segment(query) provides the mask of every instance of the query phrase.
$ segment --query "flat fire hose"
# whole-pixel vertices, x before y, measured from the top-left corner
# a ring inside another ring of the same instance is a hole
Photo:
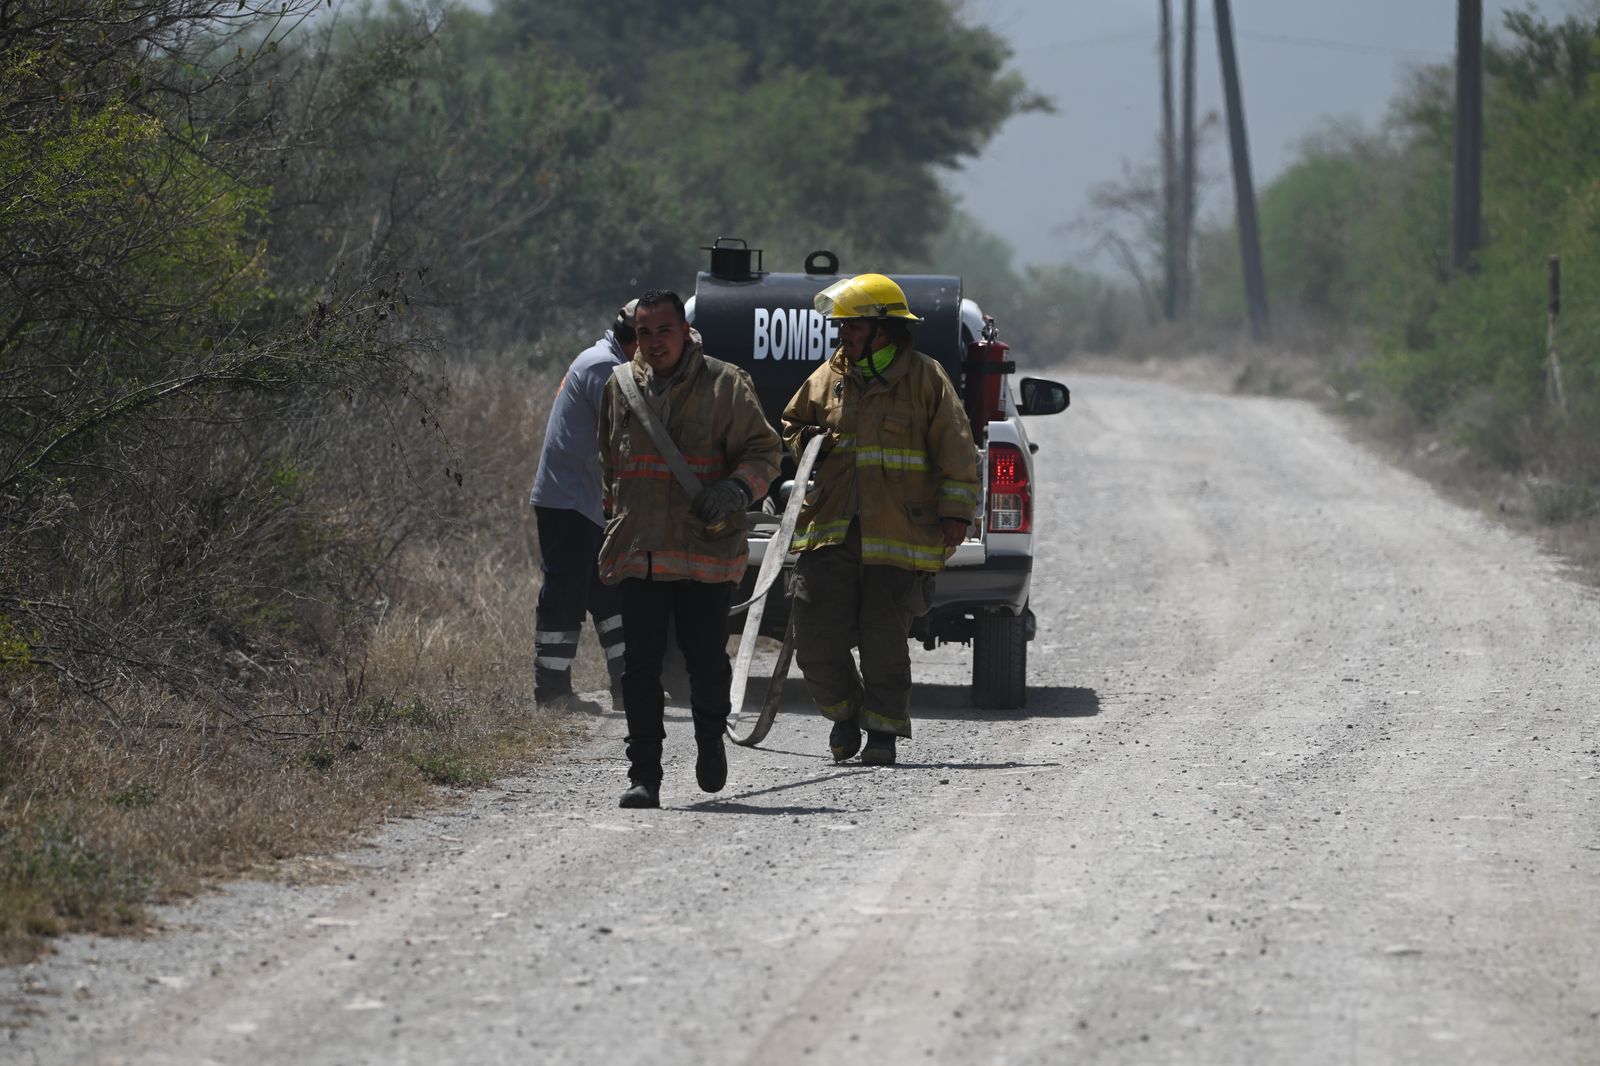
[[[823,438],[820,434],[810,441],[802,452],[789,498],[779,525],[767,545],[751,598],[731,609],[730,616],[748,610],[734,666],[730,694],[733,710],[726,727],[730,739],[741,746],[753,746],[765,738],[773,724],[793,653],[794,626],[791,615],[762,707],[754,716],[745,715],[743,705],[767,594],[780,574],[791,544],[812,471],[821,453]],[[752,717],[745,732],[740,730]]]

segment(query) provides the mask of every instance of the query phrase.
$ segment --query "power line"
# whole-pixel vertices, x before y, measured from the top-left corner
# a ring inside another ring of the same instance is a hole
[[[1435,61],[1445,61],[1451,58],[1450,53],[1415,49],[1396,48],[1382,45],[1236,30],[1235,37],[1270,44]],[[1149,29],[1137,29],[1097,37],[1030,45],[1013,49],[1014,54],[1020,54],[1044,51],[1060,51],[1124,43],[1153,43],[1153,35]],[[1214,33],[1214,26],[1198,24],[1198,28],[1208,33]]]
[[[1248,31],[1236,31],[1236,37],[1269,43],[1324,49],[1332,51],[1344,51],[1424,59],[1441,60],[1449,58],[1449,53],[1371,45],[1353,42],[1260,33]]]
[[[1149,29],[1141,28],[1099,37],[1065,41],[1014,48],[1014,52],[1018,53],[1042,51],[1066,50],[1127,42],[1150,43],[1153,35]]]

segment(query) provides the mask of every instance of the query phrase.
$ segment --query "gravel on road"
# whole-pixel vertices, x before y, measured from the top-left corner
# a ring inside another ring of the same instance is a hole
[[[1029,701],[1016,713],[973,709],[967,648],[914,651],[916,736],[893,769],[834,764],[796,673],[779,723],[759,750],[732,749],[729,787],[715,798],[696,792],[688,712],[673,711],[662,811],[621,811],[623,720],[603,715],[548,765],[429,816],[396,822],[341,859],[348,876],[309,888],[249,882],[162,912],[170,931],[144,940],[66,939],[57,955],[4,974],[0,1055],[7,1063],[903,1063],[1590,1063],[1600,1042],[1600,601],[1535,548],[1370,456],[1303,402],[1195,393],[1158,382],[1066,374],[1075,399],[1068,413],[1028,424],[1040,446]]]

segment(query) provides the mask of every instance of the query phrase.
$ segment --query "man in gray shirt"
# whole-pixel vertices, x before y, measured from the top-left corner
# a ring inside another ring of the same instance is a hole
[[[605,655],[614,693],[620,681],[624,651],[620,591],[600,582],[596,563],[605,528],[598,439],[598,415],[605,387],[615,365],[629,361],[636,347],[633,300],[619,311],[610,329],[572,362],[552,404],[530,501],[535,510],[541,553],[541,583],[535,611],[535,702],[546,709],[599,711],[600,707],[573,694],[571,677],[585,611],[591,615]]]

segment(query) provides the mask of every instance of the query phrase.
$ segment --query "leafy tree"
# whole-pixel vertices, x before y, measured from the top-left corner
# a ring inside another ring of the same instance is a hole
[[[619,149],[658,178],[668,188],[675,228],[686,252],[698,259],[697,247],[718,234],[758,237],[767,255],[794,268],[808,251],[828,246],[849,260],[864,243],[854,236],[860,208],[849,170],[819,162],[850,152],[866,121],[867,104],[848,96],[842,81],[825,73],[787,68],[751,86],[741,85],[739,57],[720,43],[671,53],[646,65],[645,74],[659,89],[619,117]],[[818,211],[818,204],[838,204],[838,211]]]
[[[781,232],[847,232],[863,256],[918,254],[951,208],[936,172],[975,154],[1011,114],[1050,106],[1005,67],[1009,49],[993,31],[965,25],[949,0],[823,0],[816,4],[756,5],[730,0],[649,1],[503,0],[494,10],[507,42],[539,42],[593,72],[597,85],[627,110],[653,117],[629,128],[629,151],[656,160],[675,151],[650,133],[663,120],[694,149],[713,183],[698,190],[701,202],[746,202],[760,175],[783,175],[764,217]]]
[[[1453,276],[1448,262],[1454,105],[1451,70],[1443,65],[1422,69],[1393,105],[1389,127],[1380,134],[1335,129],[1309,141],[1295,166],[1267,187],[1261,198],[1264,246],[1280,304],[1325,322],[1357,321],[1380,340],[1379,373],[1423,423],[1448,429],[1497,463],[1593,486],[1600,463],[1600,266],[1600,82],[1600,14],[1590,13],[1549,24],[1528,11],[1507,14],[1504,35],[1486,44],[1484,203],[1486,240],[1471,271]],[[1553,254],[1562,258],[1564,291],[1558,356],[1552,360],[1546,340],[1546,261]],[[1212,292],[1233,286],[1238,268],[1219,257]]]
[[[672,186],[616,148],[617,112],[570,63],[534,46],[508,50],[495,46],[497,26],[481,13],[453,9],[441,23],[403,8],[322,29],[294,48],[285,80],[310,98],[303,111],[320,110],[309,124],[318,132],[278,184],[274,210],[276,246],[290,276],[315,280],[341,262],[374,271],[401,263],[425,273],[427,285],[416,295],[421,305],[445,313],[458,343],[465,347],[491,334],[510,339],[536,336],[554,310],[614,306],[630,292],[629,276],[683,256],[669,196]],[[332,93],[321,89],[327,70],[339,83]]]
[[[1600,17],[1572,17],[1559,24],[1545,24],[1528,12],[1507,15],[1508,39],[1486,47],[1485,221],[1488,238],[1474,272],[1443,289],[1417,344],[1396,347],[1387,363],[1391,376],[1421,414],[1431,418],[1454,417],[1469,436],[1502,462],[1519,466],[1544,447],[1535,426],[1547,420],[1551,385],[1544,338],[1545,260],[1553,252],[1563,255],[1567,296],[1563,325],[1576,404],[1593,411],[1594,353],[1600,319],[1593,298],[1600,279],[1600,243],[1595,236],[1595,191],[1600,180],[1600,97],[1594,92]],[[1445,102],[1435,99],[1413,109],[1419,141],[1435,141],[1448,122]]]
[[[85,0],[9,8],[0,22],[0,264],[0,621],[28,641],[27,660],[91,690],[134,672],[192,680],[206,634],[242,634],[260,620],[263,593],[213,598],[197,579],[245,563],[235,531],[270,527],[269,512],[306,531],[286,496],[258,490],[244,470],[212,466],[238,428],[297,398],[403,372],[407,339],[392,328],[405,296],[392,282],[329,272],[313,298],[276,303],[266,243],[273,113],[253,74],[310,3],[297,8],[225,0]],[[260,435],[247,435],[234,459],[268,478]],[[279,595],[291,596],[296,576],[278,569]]]
[[[849,263],[908,258],[945,224],[950,207],[937,172],[975,151],[1011,112],[1044,105],[1003,68],[1007,52],[997,36],[961,24],[952,4],[874,0],[862,5],[766,9],[719,0],[680,4],[508,0],[487,13],[449,7],[441,18],[399,7],[322,25],[276,53],[272,73],[307,132],[274,187],[272,248],[282,273],[305,287],[340,261],[368,270],[401,261],[427,269],[421,305],[449,313],[451,337],[464,346],[534,337],[555,325],[595,319],[642,285],[684,285],[703,261],[699,248],[717,235],[740,235],[765,248],[768,263],[797,265],[806,252],[828,246]],[[815,39],[829,19],[848,19],[850,32],[836,25]]]

